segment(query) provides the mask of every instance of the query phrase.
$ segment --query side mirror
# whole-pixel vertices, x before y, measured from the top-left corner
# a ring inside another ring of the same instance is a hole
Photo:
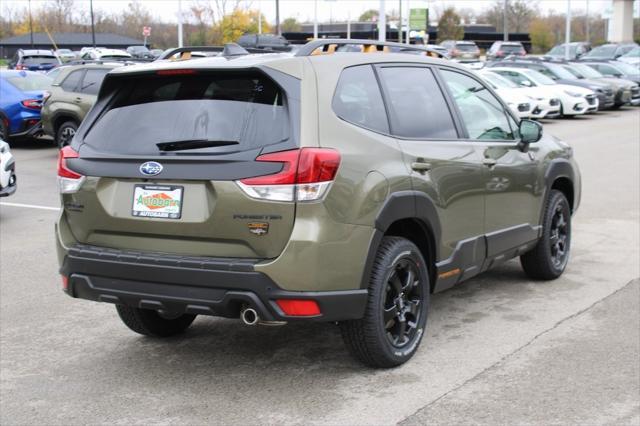
[[[542,136],[543,132],[543,128],[541,124],[535,121],[524,119],[522,119],[519,124],[520,142],[524,152],[530,143],[534,143],[540,140]]]
[[[532,84],[531,83],[529,80],[524,80],[520,82],[520,85],[527,87],[531,87]]]

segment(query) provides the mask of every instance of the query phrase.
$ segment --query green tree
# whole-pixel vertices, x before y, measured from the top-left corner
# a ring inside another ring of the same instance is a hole
[[[535,19],[530,23],[529,30],[532,47],[534,53],[545,53],[556,44],[556,38],[551,26],[547,20],[543,19]]]
[[[529,26],[533,19],[539,15],[538,4],[538,0],[507,0],[507,10],[508,32],[524,32],[528,31]],[[495,0],[494,4],[482,15],[480,20],[494,26],[501,33],[504,29],[504,0]]]
[[[454,8],[450,7],[445,10],[438,21],[438,33],[437,37],[439,41],[448,40],[462,40],[464,36],[464,30],[461,24],[461,17],[456,13]]]
[[[301,31],[301,24],[298,22],[296,18],[290,17],[291,18],[286,18],[281,24],[281,31],[284,32],[297,32]]]
[[[378,10],[376,9],[369,9],[361,14],[358,20],[360,22],[370,22],[377,21],[379,14]]]

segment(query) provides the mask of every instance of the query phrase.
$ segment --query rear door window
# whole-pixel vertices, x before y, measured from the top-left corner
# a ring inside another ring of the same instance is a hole
[[[82,83],[80,87],[80,92],[91,95],[97,95],[102,82],[106,74],[110,70],[104,69],[88,69],[85,74]]]
[[[64,80],[61,85],[63,90],[69,92],[76,92],[82,77],[84,70],[77,70],[70,73]]]
[[[448,106],[431,70],[427,68],[417,67],[385,67],[380,69],[380,75],[384,85],[388,100],[392,123],[392,134],[399,137],[421,139],[455,139],[458,135]]]
[[[337,116],[346,121],[361,127],[383,133],[389,133],[388,122],[381,93],[372,67],[368,65],[345,68],[340,77],[332,102],[332,107]]]
[[[181,154],[220,154],[254,149],[285,141],[289,138],[289,120],[283,92],[272,80],[258,72],[204,72],[193,74],[128,76],[118,78],[119,88],[113,96],[109,109],[100,116],[84,139],[85,143],[99,151],[126,155]]]

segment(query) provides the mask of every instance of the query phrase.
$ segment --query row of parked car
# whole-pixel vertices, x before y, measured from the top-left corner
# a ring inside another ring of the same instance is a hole
[[[640,68],[618,60],[588,60],[587,54],[577,61],[561,61],[550,58],[534,58],[517,54],[487,63],[485,67],[477,72],[498,93],[520,118],[544,119],[593,113],[599,110],[619,108],[625,105],[640,105]],[[32,72],[22,68],[12,71],[3,71],[0,75],[3,83],[0,87],[2,94],[0,104],[0,137],[5,139],[46,134],[53,137],[59,147],[67,145],[73,137],[78,127],[93,104],[105,75],[114,68],[136,64],[132,56],[117,56],[109,49],[86,49],[82,56],[87,59],[58,65],[44,72]],[[216,54],[214,49],[209,52],[184,52],[172,59],[184,59]],[[40,64],[36,69],[43,71],[46,62]]]
[[[640,47],[635,43],[609,43],[592,48],[591,44],[587,42],[568,42],[569,60],[584,60],[589,61],[616,60],[633,65],[640,65]],[[463,40],[446,40],[437,45],[429,45],[443,50],[444,54],[451,59],[466,62],[480,61],[481,51],[475,42]],[[527,52],[523,44],[517,41],[495,41],[486,52],[486,61],[500,60],[512,56],[526,56]],[[544,59],[566,60],[567,44],[563,43],[555,46],[543,55]]]
[[[160,49],[150,49],[145,46],[130,46],[126,50],[116,49],[110,49],[102,47],[85,47],[78,51],[73,51],[69,49],[46,50],[40,49],[18,49],[8,63],[8,69],[39,71],[46,71],[63,64],[78,60],[136,59],[153,60],[159,57],[164,52]]]

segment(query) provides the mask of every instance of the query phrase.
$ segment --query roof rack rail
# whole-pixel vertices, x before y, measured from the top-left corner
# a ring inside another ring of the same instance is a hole
[[[338,46],[362,45],[362,52],[377,52],[379,51],[393,53],[412,53],[416,54],[423,53],[428,56],[442,58],[446,58],[446,56],[432,48],[426,46],[416,45],[409,45],[396,42],[392,42],[362,39],[345,39],[329,38],[311,41],[302,46],[293,56],[310,56],[318,54],[329,53],[333,53]],[[333,51],[328,47],[334,46]]]
[[[222,46],[198,46],[180,47],[167,50],[155,60],[162,60],[171,58],[177,54],[181,55],[175,60],[184,60],[191,59],[191,53],[196,52],[210,52],[217,53],[221,56],[231,57],[236,56],[240,56],[255,53],[275,53],[275,51],[262,48],[246,48],[234,43],[227,43]]]
[[[82,59],[72,60],[68,62],[62,64],[63,66],[74,65],[81,65],[94,64],[101,65],[111,63],[121,63],[124,65],[135,65],[140,63],[140,61],[133,60],[129,58],[124,58],[120,59]]]

